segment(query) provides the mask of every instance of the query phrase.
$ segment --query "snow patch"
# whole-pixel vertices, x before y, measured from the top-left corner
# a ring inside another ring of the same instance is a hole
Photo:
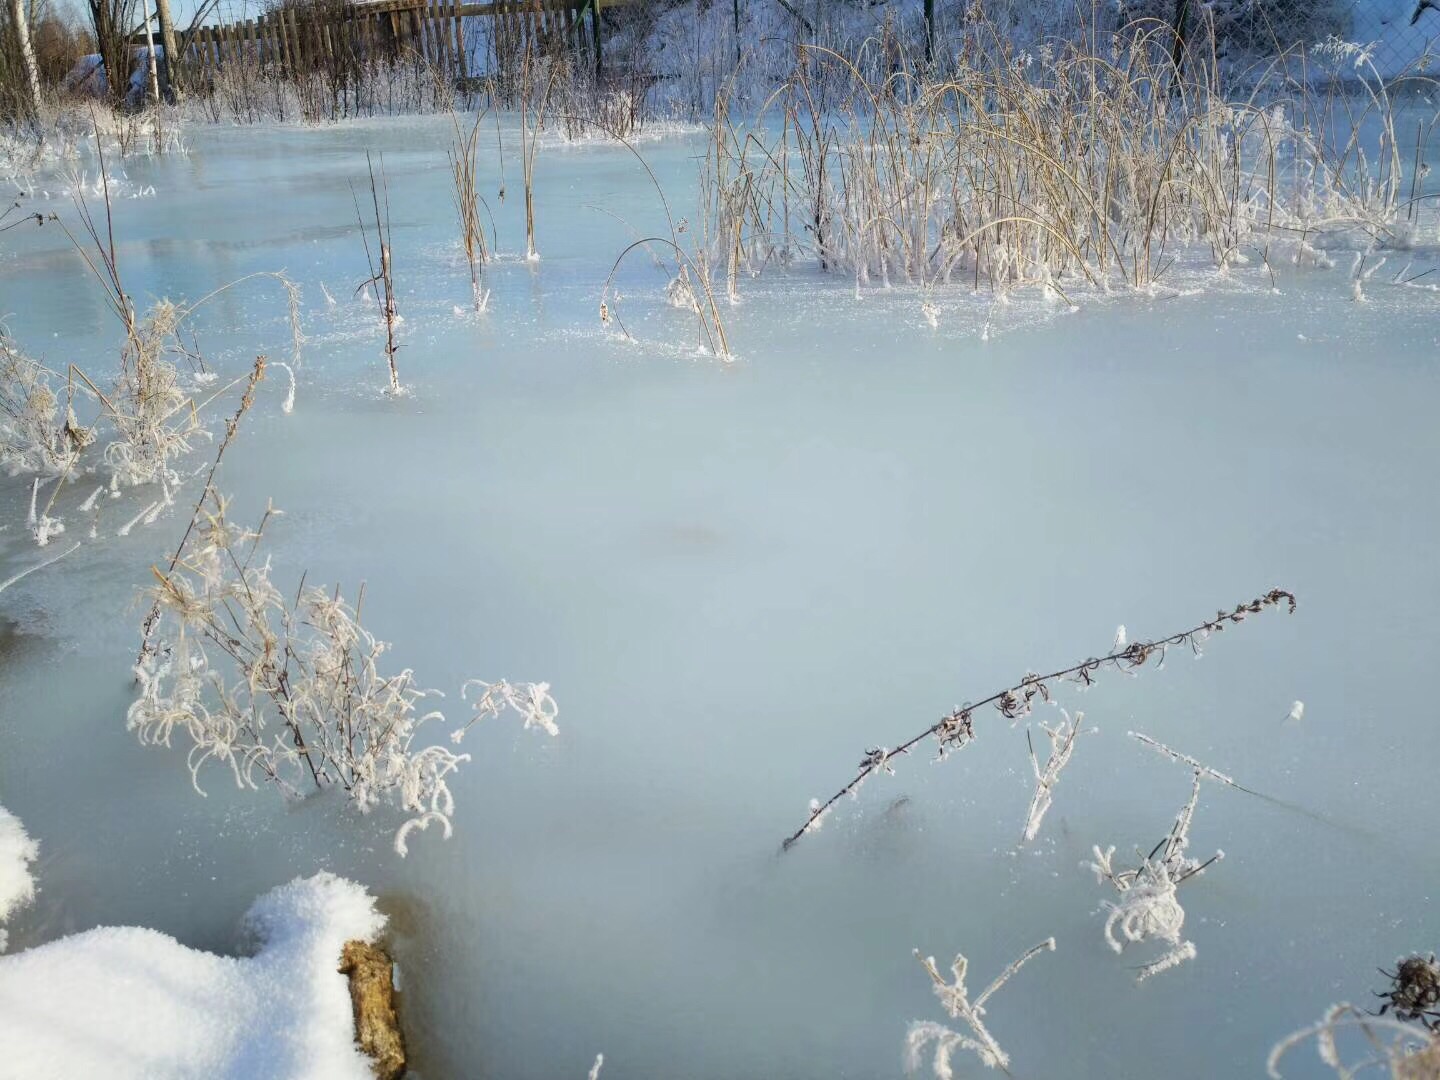
[[[28,867],[38,855],[38,844],[28,836],[20,820],[0,805],[0,924],[16,911],[32,900],[36,889]],[[0,925],[0,953],[7,947],[7,937],[5,929]]]
[[[0,959],[0,1070],[32,1080],[103,1076],[111,1080],[182,1080],[370,1080],[370,1062],[355,1045],[351,1003],[346,978],[337,971],[343,946],[350,939],[373,940],[386,922],[363,887],[326,872],[276,888],[257,900],[244,918],[244,937],[257,947],[253,956],[225,957],[192,949],[157,931],[132,927],[101,927]],[[0,857],[0,885],[6,864]]]

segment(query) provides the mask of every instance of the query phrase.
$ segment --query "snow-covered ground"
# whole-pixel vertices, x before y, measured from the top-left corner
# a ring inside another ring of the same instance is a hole
[[[6,949],[7,935],[3,924],[11,914],[33,899],[35,888],[30,866],[38,855],[38,845],[27,834],[20,820],[0,805],[0,953]]]
[[[0,958],[0,1077],[30,1080],[201,1080],[370,1080],[370,1064],[354,1044],[352,1009],[346,978],[337,971],[344,942],[373,939],[385,923],[370,896],[355,883],[323,873],[276,888],[256,901],[245,917],[242,937],[255,948],[253,955],[231,958],[189,948],[163,933],[136,927],[100,927]],[[5,852],[7,820],[0,811],[0,887],[9,882]]]

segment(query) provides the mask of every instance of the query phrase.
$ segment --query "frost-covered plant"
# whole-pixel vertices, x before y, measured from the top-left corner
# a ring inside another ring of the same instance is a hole
[[[458,117],[452,115],[455,135],[449,155],[462,246],[470,273],[473,306],[477,313],[486,311],[490,293],[484,286],[484,269],[490,255],[479,210],[482,203],[477,184],[479,130],[485,112],[478,112],[467,132],[461,130]]]
[[[610,135],[628,150],[645,171],[658,195],[669,229],[669,237],[650,236],[635,240],[624,248],[613,264],[602,291],[599,312],[602,325],[608,327],[613,321],[626,338],[631,338],[614,304],[619,295],[614,286],[616,276],[629,254],[645,249],[667,276],[666,296],[672,307],[692,312],[696,318],[699,344],[721,360],[730,361],[733,357],[718,306],[709,263],[708,244],[703,240],[687,249],[680,240],[688,225],[683,220],[677,223],[663,189],[650,166],[630,142],[617,132],[611,130]],[[657,250],[667,251],[673,261],[668,263],[657,254]]]
[[[66,401],[54,389],[58,376],[26,354],[17,342],[0,328],[0,467],[11,475],[28,474],[59,477],[71,471],[80,453],[94,440],[93,431],[76,420],[73,405],[73,383],[68,386]]]
[[[149,594],[160,613],[135,670],[139,691],[127,714],[127,726],[146,745],[186,743],[193,785],[200,792],[200,771],[211,761],[227,766],[238,787],[254,789],[267,780],[291,796],[310,788],[340,787],[353,807],[362,812],[387,804],[410,816],[394,838],[397,851],[404,856],[410,832],[436,824],[449,837],[454,803],[447,780],[470,756],[418,740],[422,725],[445,718],[424,703],[436,693],[418,685],[410,668],[389,674],[381,669],[388,646],[362,625],[359,599],[353,605],[339,593],[303,584],[292,594],[283,594],[271,579],[271,559],[262,553],[265,528],[277,512],[268,508],[257,529],[244,529],[229,522],[225,499],[211,491],[190,545]],[[456,742],[472,724],[514,709],[525,723],[555,735],[556,707],[546,685],[472,681],[464,689],[479,688],[470,720],[451,735]]]
[[[360,210],[359,199],[351,188],[371,276],[356,289],[357,293],[369,288],[375,301],[386,336],[384,351],[389,377],[388,392],[394,396],[402,393],[395,357],[399,347],[396,340],[396,331],[401,320],[397,309],[391,262],[391,235],[388,184],[384,171],[383,155],[380,164],[380,184],[377,188],[374,165],[367,150],[367,163],[379,260],[377,265],[371,253],[367,224]],[[382,216],[380,191],[384,190],[384,211]]]
[[[142,319],[131,319],[129,339],[122,351],[119,375],[109,399],[111,419],[118,437],[104,448],[104,459],[115,485],[126,486],[159,483],[165,490],[179,479],[172,462],[190,450],[194,439],[202,430],[196,412],[185,407],[190,400],[174,358],[183,309],[167,299],[160,300]]]
[[[971,704],[962,705],[894,748],[878,747],[869,749],[860,762],[855,777],[826,800],[812,799],[806,821],[782,843],[787,850],[803,836],[817,829],[833,806],[843,797],[855,795],[867,779],[877,772],[893,772],[892,762],[928,739],[935,739],[939,760],[973,742],[975,711],[991,705],[1001,717],[1014,723],[1030,716],[1036,702],[1050,701],[1050,684],[1062,680],[1089,687],[1102,670],[1133,674],[1153,659],[1162,667],[1169,648],[1187,647],[1196,656],[1210,636],[1265,610],[1285,605],[1292,614],[1296,607],[1295,596],[1284,589],[1274,589],[1261,596],[1238,605],[1179,633],[1149,641],[1119,642],[1107,656],[1089,659],[1043,676],[1030,671],[1017,683]]]
[[[1189,835],[1200,791],[1201,771],[1195,770],[1191,797],[1182,809],[1168,836],[1134,867],[1116,869],[1113,860],[1116,848],[1112,845],[1103,851],[1098,845],[1093,848],[1094,861],[1085,865],[1095,873],[1098,882],[1112,884],[1120,899],[1103,904],[1108,914],[1104,927],[1105,941],[1118,954],[1129,944],[1156,941],[1169,947],[1161,956],[1139,968],[1137,983],[1195,957],[1195,944],[1182,938],[1185,913],[1177,895],[1179,886],[1224,856],[1221,850],[1204,863],[1188,856]]]
[[[1294,1048],[1313,1041],[1320,1060],[1342,1080],[1350,1080],[1362,1073],[1378,1072],[1387,1074],[1394,1080],[1431,1080],[1440,1074],[1440,1039],[1422,1027],[1387,1017],[1379,1017],[1365,1012],[1348,1003],[1331,1006],[1317,1023],[1294,1032],[1274,1045],[1267,1059],[1267,1075],[1274,1080],[1282,1080],[1281,1063]],[[1342,1053],[1341,1038],[1350,1034],[1364,1035],[1364,1051]]]
[[[1038,762],[1028,729],[1027,740],[1036,786],[1027,814],[1022,840],[1025,844],[1034,840],[1053,801],[1053,790],[1061,772],[1068,764],[1073,754],[1075,743],[1081,733],[1093,733],[1095,729],[1083,730],[1084,712],[1077,712],[1073,719],[1062,709],[1063,719],[1052,727],[1041,722],[1040,727],[1048,737],[1051,745],[1050,752],[1044,767]]]
[[[222,292],[251,279],[275,279],[285,293],[291,327],[291,371],[300,362],[299,290],[281,273],[250,274],[187,305],[162,298],[141,315],[122,281],[111,211],[111,186],[103,151],[98,151],[100,164],[98,190],[103,200],[104,218],[93,216],[81,184],[74,189],[75,231],[62,217],[55,218],[97,282],[122,331],[118,369],[112,378],[94,377],[72,363],[63,373],[47,369],[0,329],[0,468],[36,476],[28,525],[41,547],[64,528],[64,518],[54,509],[64,487],[85,475],[100,474],[113,497],[126,488],[155,485],[160,492],[119,530],[122,536],[140,522],[150,523],[173,502],[176,489],[185,481],[179,462],[207,432],[202,421],[206,406],[236,384],[232,383],[197,401],[193,389],[213,379],[195,345],[182,337],[187,318]],[[56,478],[43,505],[39,501],[39,479]],[[101,491],[95,490],[77,509],[90,514]],[[182,364],[197,372],[193,381],[182,375]]]
[[[1030,288],[1066,304],[1075,287],[1151,289],[1185,250],[1206,251],[1219,271],[1257,258],[1269,266],[1285,255],[1323,264],[1323,246],[1409,246],[1420,233],[1415,179],[1424,167],[1417,152],[1406,200],[1393,101],[1374,66],[1347,67],[1361,88],[1362,105],[1337,132],[1333,108],[1289,83],[1285,64],[1271,64],[1247,92],[1230,92],[1209,49],[1177,58],[1168,26],[1154,21],[1123,35],[1086,34],[1021,51],[981,13],[953,63],[940,70],[905,64],[903,54],[876,70],[875,58],[888,52],[883,34],[856,51],[797,42],[792,70],[752,125],[735,125],[720,97],[711,152],[701,169],[703,232],[725,263],[758,273],[792,237],[800,240],[822,270],[851,276],[857,287],[906,283],[922,290],[962,281],[998,294]]]
[[[1055,950],[1055,939],[1052,937],[1028,950],[1011,964],[972,1001],[966,983],[968,959],[958,953],[951,967],[952,981],[947,982],[940,973],[933,957],[924,957],[916,950],[915,955],[932,979],[934,992],[949,1016],[963,1021],[969,1032],[959,1032],[934,1021],[913,1021],[907,1033],[904,1058],[906,1071],[913,1074],[920,1066],[927,1048],[933,1044],[932,1069],[938,1080],[950,1080],[953,1076],[953,1055],[957,1050],[974,1052],[986,1068],[1008,1069],[1010,1059],[984,1024],[985,1002],[1039,952]]]

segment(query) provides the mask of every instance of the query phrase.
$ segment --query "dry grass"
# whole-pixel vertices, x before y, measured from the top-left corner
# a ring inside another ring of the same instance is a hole
[[[1019,52],[981,34],[938,80],[900,64],[877,76],[873,63],[823,47],[800,45],[793,73],[760,109],[759,122],[741,130],[722,96],[702,177],[703,206],[716,257],[725,260],[732,291],[742,269],[756,274],[801,246],[826,271],[849,274],[856,286],[905,284],[925,289],[958,281],[997,292],[1036,287],[1065,301],[1073,287],[1147,289],[1165,275],[1183,251],[1204,251],[1217,269],[1251,261],[1324,260],[1316,244],[1339,236],[1380,247],[1407,244],[1419,226],[1416,187],[1424,130],[1402,154],[1394,101],[1363,51],[1341,45],[1313,51],[1306,63],[1343,65],[1361,91],[1321,96],[1291,87],[1280,61],[1252,75],[1243,94],[1227,93],[1218,68],[1194,49],[1179,67],[1164,28]]]

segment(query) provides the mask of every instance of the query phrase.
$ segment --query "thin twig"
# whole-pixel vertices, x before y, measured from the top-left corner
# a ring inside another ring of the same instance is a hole
[[[1029,714],[1033,698],[1049,699],[1047,683],[1065,678],[1089,686],[1103,665],[1122,672],[1136,670],[1158,654],[1162,662],[1168,648],[1187,644],[1198,654],[1201,639],[1285,601],[1292,614],[1297,604],[1294,595],[1277,588],[1228,612],[1222,611],[1186,631],[1147,642],[1137,641],[1106,656],[1089,659],[1046,675],[1027,674],[1022,680],[975,703],[960,707],[891,750],[875,749],[868,751],[853,779],[824,802],[814,804],[804,824],[784,840],[782,847],[786,851],[817,823],[839,799],[856,791],[875,770],[891,771],[888,762],[932,736],[940,743],[941,757],[973,740],[973,712],[989,704],[1011,722]]]

